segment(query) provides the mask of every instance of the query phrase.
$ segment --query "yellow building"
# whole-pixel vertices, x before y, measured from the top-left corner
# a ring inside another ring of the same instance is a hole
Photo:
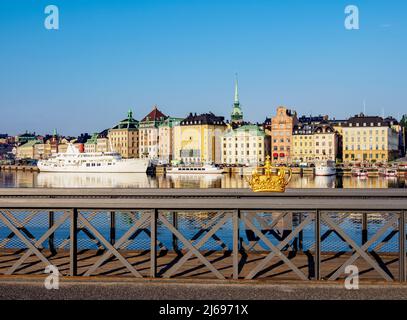
[[[158,132],[159,139],[158,144],[158,156],[159,160],[163,163],[170,163],[174,158],[174,128],[180,124],[183,119],[178,118],[168,117],[163,123],[159,125]]]
[[[387,120],[376,116],[365,116],[361,114],[349,119],[346,126],[343,127],[343,161],[346,162],[358,161],[377,162],[385,162],[390,161],[396,158],[399,151],[398,149],[399,141],[397,132],[391,127],[391,123]]]
[[[16,158],[19,159],[34,159],[35,153],[35,146],[36,144],[40,144],[41,142],[37,140],[30,140],[23,144],[18,146],[16,152]]]
[[[120,123],[108,131],[108,138],[111,145],[112,151],[119,152],[123,158],[139,158],[139,140],[138,130],[139,122],[133,118],[131,109],[129,110],[127,118],[119,122]]]
[[[301,123],[295,126],[294,126],[292,138],[292,161],[295,163],[299,163],[312,162],[315,156],[314,153],[314,127],[309,124],[303,124]]]
[[[338,154],[338,135],[331,124],[328,121],[324,120],[314,124],[303,124],[301,123],[294,127],[293,134],[293,148],[292,152],[293,156],[293,162],[298,163],[307,162],[314,162],[322,160],[329,160],[336,161]]]
[[[180,122],[179,126],[174,127],[174,154],[175,160],[179,160],[185,163],[221,163],[222,161],[221,149],[222,141],[222,136],[226,128],[224,121],[224,117],[220,117],[216,116],[212,113],[207,114],[195,115],[191,113],[187,118]]]
[[[84,145],[85,154],[86,153],[95,153],[97,148],[97,143],[98,133],[94,133],[90,139],[88,139]]]

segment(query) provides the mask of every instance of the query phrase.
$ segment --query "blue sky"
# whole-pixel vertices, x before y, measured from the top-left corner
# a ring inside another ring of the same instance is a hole
[[[126,116],[127,109],[132,108],[136,118],[141,119],[156,103],[165,114],[183,117],[189,113],[210,111],[228,118],[232,107],[234,90],[234,73],[239,73],[240,98],[245,117],[249,121],[262,121],[273,114],[279,104],[295,109],[300,114],[329,114],[333,117],[344,118],[362,111],[365,98],[367,114],[383,114],[397,116],[407,112],[407,2],[402,0],[347,0],[306,1],[300,0],[118,0],[114,1],[94,0],[0,0],[0,133],[16,134],[28,130],[45,133],[55,128],[64,135],[100,131],[113,125]],[[58,5],[60,13],[60,30],[52,31],[44,29],[44,7],[50,4]],[[358,5],[360,12],[360,30],[350,31],[344,28],[344,7],[349,4]]]

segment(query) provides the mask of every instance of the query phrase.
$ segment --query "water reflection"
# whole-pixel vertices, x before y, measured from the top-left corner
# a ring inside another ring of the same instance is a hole
[[[101,188],[105,187],[120,188],[158,188],[157,180],[145,174],[139,173],[128,173],[124,174],[110,173],[102,173],[104,174],[96,173],[38,173],[36,181],[36,187],[53,188]]]
[[[247,177],[236,175],[182,175],[160,176],[154,177],[143,174],[93,173],[39,173],[16,171],[0,171],[0,187],[5,187],[9,188],[16,187],[62,188],[248,188]],[[289,188],[406,188],[406,182],[405,178],[391,178],[377,177],[373,178],[341,177],[319,177],[294,175],[288,187]]]

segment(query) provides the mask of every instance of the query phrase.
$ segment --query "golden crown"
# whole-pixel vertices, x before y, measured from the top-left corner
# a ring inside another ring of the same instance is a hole
[[[251,188],[255,192],[285,192],[286,187],[290,181],[292,176],[292,172],[290,168],[284,167],[273,167],[271,164],[270,156],[266,157],[265,165],[262,167],[257,167],[252,173],[252,175],[248,182]],[[264,174],[259,174],[259,170],[264,171]],[[289,176],[286,178],[287,174]]]

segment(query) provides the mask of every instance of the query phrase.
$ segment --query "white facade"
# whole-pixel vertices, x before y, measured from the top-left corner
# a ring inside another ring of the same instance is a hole
[[[243,126],[237,129],[226,132],[222,139],[222,163],[230,165],[245,165],[256,166],[264,162],[265,158],[265,134],[257,126],[247,125],[248,126]]]

